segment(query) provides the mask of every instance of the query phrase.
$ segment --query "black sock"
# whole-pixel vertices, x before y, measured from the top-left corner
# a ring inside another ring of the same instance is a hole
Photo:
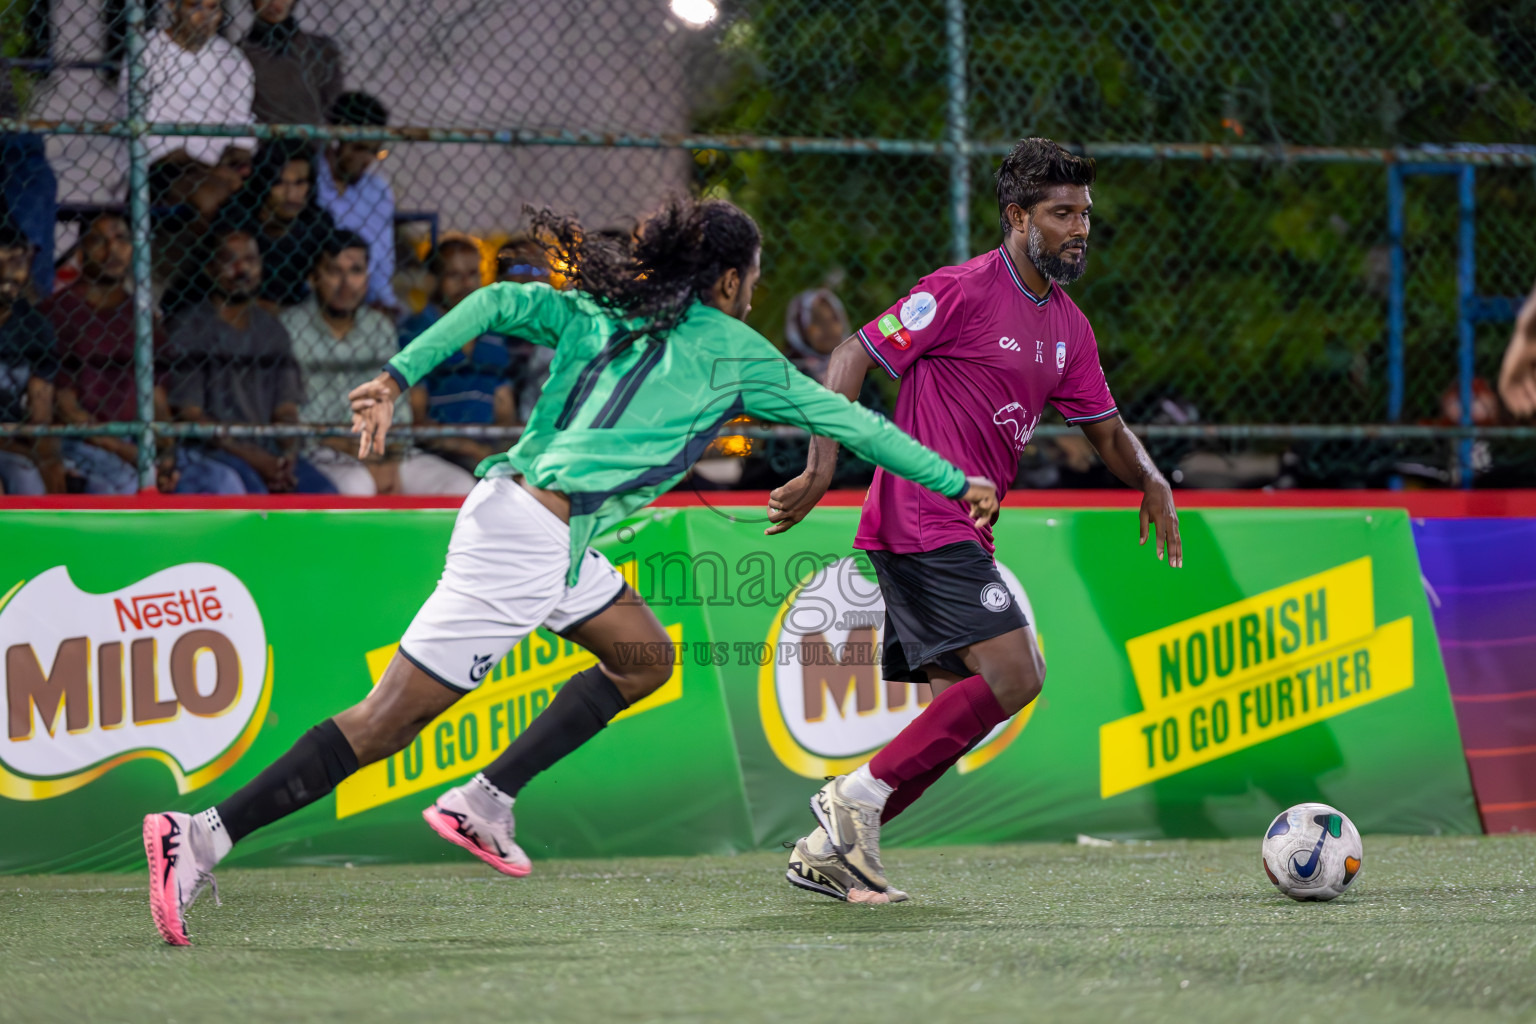
[[[615,715],[630,705],[599,666],[594,666],[573,676],[558,692],[553,700],[493,763],[483,770],[484,777],[508,796],[515,796],[535,775],[551,766],[600,732]]]
[[[327,719],[302,735],[292,748],[216,808],[232,843],[258,829],[280,819],[329,794],[337,784],[358,770],[358,761],[350,744],[332,719]]]

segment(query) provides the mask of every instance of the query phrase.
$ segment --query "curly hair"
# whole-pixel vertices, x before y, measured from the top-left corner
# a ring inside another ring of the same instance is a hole
[[[1045,199],[1048,188],[1059,185],[1093,186],[1096,178],[1096,165],[1092,159],[1075,156],[1053,141],[1045,138],[1034,137],[1020,140],[1007,155],[996,173],[996,188],[1002,230],[1005,238],[1010,229],[1005,210],[1014,203],[1026,212]]]
[[[633,234],[588,231],[573,217],[556,214],[547,209],[530,211],[533,235],[546,245],[574,287],[586,293],[607,309],[622,318],[642,320],[643,325],[634,332],[634,341],[644,337],[660,340],[684,320],[693,301],[707,294],[726,270],[733,268],[744,275],[761,248],[761,233],[754,219],[733,204],[719,199],[698,200],[676,197],[644,220]]]

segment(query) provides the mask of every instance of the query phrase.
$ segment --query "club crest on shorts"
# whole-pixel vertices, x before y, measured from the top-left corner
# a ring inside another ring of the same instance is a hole
[[[485,655],[472,655],[472,665],[469,672],[470,679],[478,683],[488,674],[493,665],[494,655],[487,654]]]
[[[981,604],[987,609],[994,612],[1001,612],[1006,610],[1012,605],[1012,596],[1007,588],[996,582],[989,583],[981,590],[980,597]]]

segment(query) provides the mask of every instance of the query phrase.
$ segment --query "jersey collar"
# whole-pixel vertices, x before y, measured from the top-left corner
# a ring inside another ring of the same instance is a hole
[[[1001,256],[1014,282],[1022,293],[1039,308],[1044,308],[1050,299],[1052,288],[1052,283],[1048,281],[1047,292],[1042,296],[1038,296],[1026,285],[1006,250],[1006,246],[1000,245],[997,250]]]

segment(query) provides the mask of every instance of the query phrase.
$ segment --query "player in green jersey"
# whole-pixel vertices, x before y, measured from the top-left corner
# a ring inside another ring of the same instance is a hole
[[[997,508],[995,486],[958,469],[881,418],[799,374],[764,337],[743,323],[759,273],[761,238],[753,219],[728,202],[677,200],[646,221],[631,241],[586,234],[570,219],[539,213],[533,223],[571,270],[574,288],[559,292],[542,283],[491,285],[467,298],[392,359],[377,378],[353,390],[354,431],[360,434],[360,458],[382,450],[398,397],[472,338],[487,332],[513,334],[554,350],[549,379],[516,446],[477,468],[482,479],[459,511],[441,580],[406,631],[397,653],[368,698],[308,731],[291,749],[226,801],[195,815],[169,812],[148,815],[143,823],[154,920],[167,943],[187,944],[185,913],[236,840],[327,795],[347,776],[406,747],[424,726],[473,689],[508,651],[541,624],[598,656],[600,664],[572,676],[542,713],[481,774],[444,794],[422,813],[433,830],[506,875],[526,876],[532,865],[514,840],[513,801],[526,782],[601,731],[616,714],[660,687],[673,672],[671,639],[650,610],[590,540],[680,480],[726,421],[741,415],[797,426],[834,438],[868,460],[966,506],[977,521],[988,521]],[[653,657],[625,657],[625,650],[651,652]]]

